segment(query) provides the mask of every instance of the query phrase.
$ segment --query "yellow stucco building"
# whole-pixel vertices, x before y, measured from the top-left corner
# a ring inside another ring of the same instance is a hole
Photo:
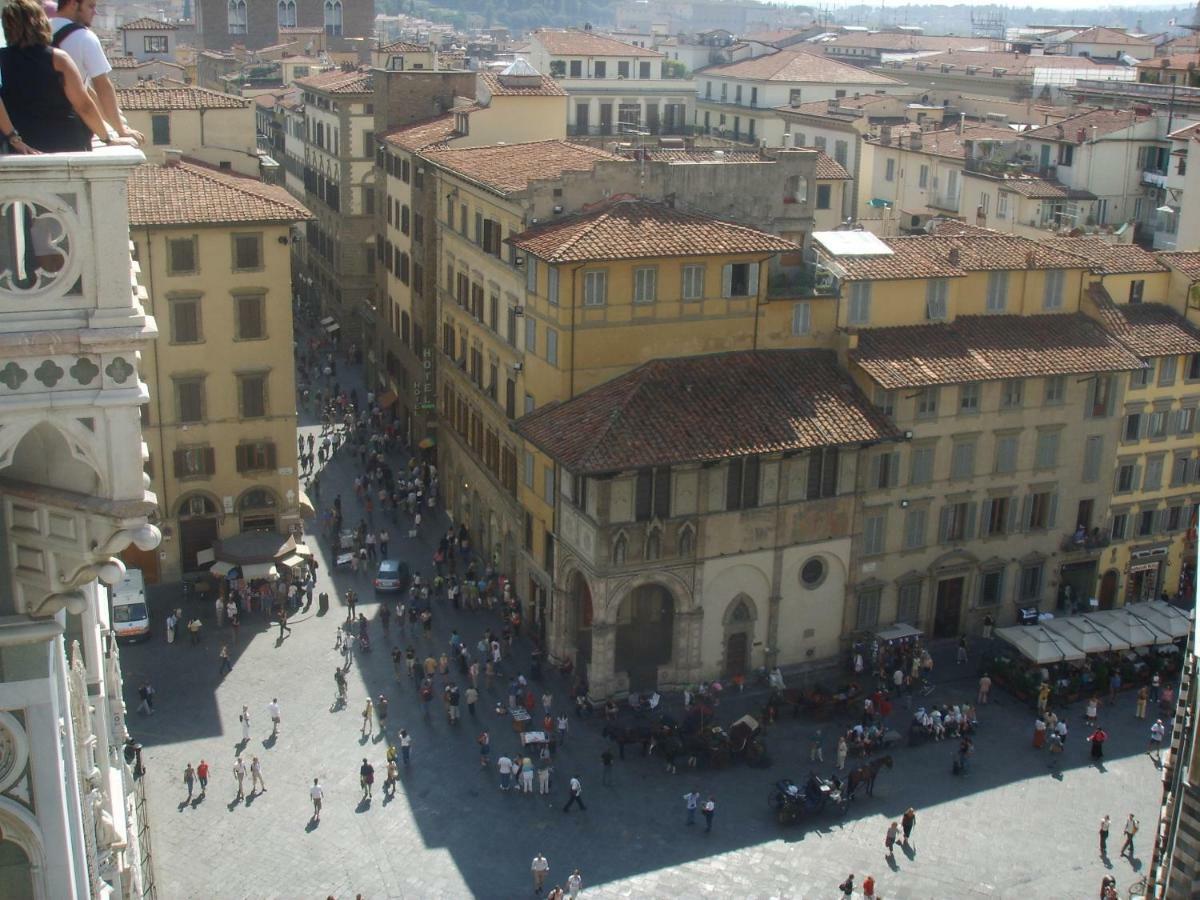
[[[290,257],[291,227],[310,216],[284,189],[169,157],[167,165],[137,167],[129,181],[130,223],[148,306],[161,324],[160,334],[141,363],[150,388],[150,403],[143,408],[143,431],[150,453],[147,472],[160,504],[158,522],[165,536],[157,554],[136,561],[151,579],[173,580],[200,567],[196,557],[216,540],[249,531],[288,531],[300,518],[302,499],[298,483]]]

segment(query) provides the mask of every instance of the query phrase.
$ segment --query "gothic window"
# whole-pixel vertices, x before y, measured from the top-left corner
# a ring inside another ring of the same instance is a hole
[[[338,37],[342,36],[343,18],[342,14],[343,10],[343,6],[341,0],[325,0],[324,7],[324,22],[326,35],[331,36]]]
[[[279,0],[277,7],[277,21],[279,27],[296,27],[297,23],[295,0]]]
[[[614,543],[612,553],[612,560],[615,565],[621,565],[625,563],[627,552],[627,542],[624,534],[620,534]]]
[[[661,535],[659,529],[652,529],[647,537],[646,543],[645,556],[645,560],[655,560],[660,558],[661,554]]]
[[[241,35],[247,34],[247,7],[246,0],[229,0],[228,5],[228,34]]]
[[[694,533],[690,527],[684,527],[681,531],[678,538],[678,556],[685,558],[692,556],[694,549]]]
[[[730,621],[734,623],[743,623],[752,621],[752,615],[747,605],[744,601],[740,601],[734,609],[730,617]]]

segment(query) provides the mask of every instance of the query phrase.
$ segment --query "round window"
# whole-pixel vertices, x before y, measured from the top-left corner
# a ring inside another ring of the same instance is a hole
[[[826,576],[827,570],[825,562],[819,557],[813,557],[804,563],[800,573],[802,584],[807,588],[812,589],[818,587],[824,580]]]

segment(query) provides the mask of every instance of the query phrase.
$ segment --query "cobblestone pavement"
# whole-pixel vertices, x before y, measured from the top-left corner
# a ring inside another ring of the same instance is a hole
[[[1050,775],[1046,756],[1030,747],[1032,713],[1000,690],[982,711],[972,771],[966,779],[951,776],[952,742],[896,750],[894,769],[881,773],[873,799],[860,794],[843,819],[831,814],[781,828],[765,803],[775,778],[806,776],[811,720],[785,718],[766,735],[773,766],[666,774],[662,762],[635,749],[616,764],[612,787],[601,785],[601,722],[572,718],[569,739],[557,758],[550,798],[500,792],[495,768],[481,772],[475,736],[485,724],[493,732],[492,759],[517,747],[509,722],[491,711],[503,687],[481,688],[480,719],[450,726],[436,700],[431,721],[423,720],[412,685],[394,679],[387,640],[376,622],[372,652],[353,655],[347,706],[334,705],[335,632],[346,611],[336,599],[328,615],[304,612],[291,619],[292,632],[279,641],[277,628],[251,621],[236,642],[218,633],[207,608],[203,645],[166,644],[159,626],[152,641],[122,650],[131,730],[144,745],[159,897],[306,897],[505,898],[533,895],[529,861],[540,850],[548,857],[552,885],[580,867],[587,897],[835,897],[846,874],[873,875],[885,898],[1094,898],[1107,865],[1098,857],[1097,824],[1103,813],[1112,815],[1111,866],[1123,893],[1147,861],[1159,791],[1158,772],[1145,750],[1147,727],[1133,718],[1131,696],[1105,712],[1111,736],[1103,768],[1089,765],[1080,705],[1070,710],[1073,731],[1060,777]],[[412,761],[391,801],[381,792],[386,744],[377,727],[371,738],[360,737],[361,707],[382,692],[389,696],[388,740],[403,726],[413,735]],[[237,803],[231,766],[242,739],[237,713],[248,704],[253,724],[244,755],[261,759],[266,792]],[[432,643],[409,638],[420,653],[444,647],[452,626],[472,645],[496,620],[486,613],[438,613]],[[911,805],[919,812],[912,848],[887,861],[882,841],[888,824]],[[713,830],[686,826],[683,794],[693,787],[718,803]],[[432,539],[448,524],[444,519],[414,542],[391,531],[401,557],[428,573]],[[352,522],[351,464],[345,459],[330,464],[320,495],[327,504],[339,490]],[[969,696],[977,673],[946,666],[936,673],[938,701]],[[206,800],[187,805],[182,770],[204,757],[213,768]],[[1134,862],[1118,857],[1121,824],[1130,810],[1143,822]],[[322,541],[319,591],[342,594],[355,580],[332,570]],[[726,725],[762,700],[750,693],[723,699],[718,716]],[[156,715],[138,716],[136,691],[142,677],[150,677],[158,692]],[[357,770],[364,755],[377,767],[374,800],[361,803]],[[581,777],[587,811],[562,812],[570,775]],[[315,776],[326,789],[320,825],[312,823],[308,787]],[[359,576],[360,610],[372,617],[376,602],[366,576]],[[179,593],[170,587],[154,592],[158,624]],[[276,696],[283,712],[280,734],[273,740],[266,706]],[[234,670],[218,678],[218,649],[229,639]],[[554,673],[546,680],[559,708],[568,686]],[[826,760],[831,760],[834,726],[824,725]],[[513,666],[528,658],[514,648]]]

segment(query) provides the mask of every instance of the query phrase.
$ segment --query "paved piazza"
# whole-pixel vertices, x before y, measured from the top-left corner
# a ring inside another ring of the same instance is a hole
[[[1111,735],[1103,769],[1090,766],[1080,703],[1070,710],[1071,734],[1060,778],[1049,773],[1046,754],[1030,748],[1033,714],[999,688],[981,713],[972,773],[964,779],[950,775],[953,742],[897,749],[894,769],[881,773],[873,799],[861,792],[843,819],[832,812],[785,828],[777,824],[765,801],[775,778],[806,776],[811,721],[786,717],[766,735],[772,766],[668,775],[660,761],[635,749],[616,763],[612,787],[601,786],[601,721],[572,719],[569,740],[557,756],[551,798],[500,792],[493,760],[517,747],[510,723],[491,712],[503,686],[481,690],[480,719],[450,726],[436,699],[430,722],[423,721],[411,682],[395,682],[388,645],[374,622],[372,652],[353,656],[346,708],[334,708],[335,631],[345,612],[339,600],[325,617],[312,610],[294,617],[289,637],[251,617],[232,649],[233,673],[218,677],[219,638],[210,604],[204,604],[205,637],[201,647],[165,643],[161,622],[179,594],[170,587],[155,590],[156,633],[152,641],[122,650],[130,729],[144,745],[157,888],[164,900],[189,897],[498,898],[533,896],[529,861],[539,850],[548,857],[552,885],[580,867],[587,897],[835,897],[846,874],[874,875],[883,898],[1083,898],[1096,896],[1106,866],[1098,856],[1097,825],[1102,814],[1112,815],[1111,861],[1122,895],[1147,863],[1159,793],[1158,771],[1145,751],[1148,728],[1133,718],[1131,695],[1101,718]],[[413,736],[412,762],[391,802],[383,799],[385,741],[360,737],[362,706],[383,691],[389,696],[388,738],[405,726]],[[267,792],[237,803],[231,765],[242,737],[237,714],[247,704],[254,724],[244,757],[259,756]],[[472,646],[497,619],[489,614],[446,611],[435,615],[434,646],[440,651],[454,626]],[[360,588],[360,610],[373,617],[376,603],[367,578],[332,573],[323,541],[318,592]],[[899,852],[890,866],[883,845],[887,824],[911,805],[919,813],[911,852]],[[351,465],[343,453],[324,476],[320,495],[327,504],[340,489],[349,521],[356,519]],[[938,662],[934,701],[973,695],[976,672]],[[718,803],[713,831],[686,827],[683,794],[693,786]],[[422,541],[392,539],[412,567],[427,573],[438,528],[427,522]],[[187,806],[182,770],[203,758],[213,767],[205,801]],[[1135,861],[1118,857],[1121,825],[1130,810],[1142,820]],[[749,693],[722,701],[718,718],[727,725],[762,699]],[[364,755],[376,766],[375,800],[361,805],[357,770]],[[580,775],[587,811],[561,812],[570,775]],[[492,731],[492,769],[481,773],[475,736],[484,724]],[[157,714],[134,713],[143,676],[157,688]],[[308,788],[315,775],[326,789],[320,825],[311,824]],[[282,709],[282,730],[272,742],[266,706],[276,696]],[[547,680],[559,707],[568,686],[555,672]],[[825,724],[825,758],[832,759],[835,725]],[[900,703],[892,718],[904,732],[907,712]],[[513,647],[516,665],[528,660],[524,647]],[[433,646],[416,641],[421,656]]]

